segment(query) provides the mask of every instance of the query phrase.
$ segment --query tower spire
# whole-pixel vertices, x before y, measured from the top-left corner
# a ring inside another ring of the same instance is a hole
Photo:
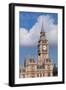
[[[45,34],[43,25],[43,21],[41,27],[40,37],[42,37],[42,35],[45,39]]]
[[[41,32],[44,32],[43,23],[43,21],[41,27]]]

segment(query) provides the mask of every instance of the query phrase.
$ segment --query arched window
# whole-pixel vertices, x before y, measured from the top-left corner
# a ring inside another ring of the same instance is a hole
[[[21,69],[20,68],[19,73],[21,73]]]
[[[42,73],[40,73],[40,77],[42,77]]]
[[[48,72],[48,76],[50,76],[50,72]]]
[[[37,77],[39,77],[39,74],[37,74]]]
[[[25,78],[25,75],[23,73],[23,78]]]
[[[44,72],[43,75],[44,76],[45,76]]]

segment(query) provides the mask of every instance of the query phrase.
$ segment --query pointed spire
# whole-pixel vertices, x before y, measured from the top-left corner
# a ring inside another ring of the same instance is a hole
[[[43,21],[41,27],[41,32],[44,32],[43,23]]]
[[[44,36],[45,37],[44,27],[43,26],[43,21],[42,23],[40,35],[40,37]]]

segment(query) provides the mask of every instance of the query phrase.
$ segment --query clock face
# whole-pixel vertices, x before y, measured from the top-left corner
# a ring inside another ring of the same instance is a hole
[[[46,46],[44,44],[43,49],[44,50],[46,50]]]

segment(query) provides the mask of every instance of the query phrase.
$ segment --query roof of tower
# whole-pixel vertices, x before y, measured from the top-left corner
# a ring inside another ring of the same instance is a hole
[[[44,29],[43,24],[42,22],[41,28],[41,32],[44,32]]]
[[[40,34],[42,35],[40,36],[45,36],[45,32],[44,29],[43,24],[42,22],[41,30]]]

